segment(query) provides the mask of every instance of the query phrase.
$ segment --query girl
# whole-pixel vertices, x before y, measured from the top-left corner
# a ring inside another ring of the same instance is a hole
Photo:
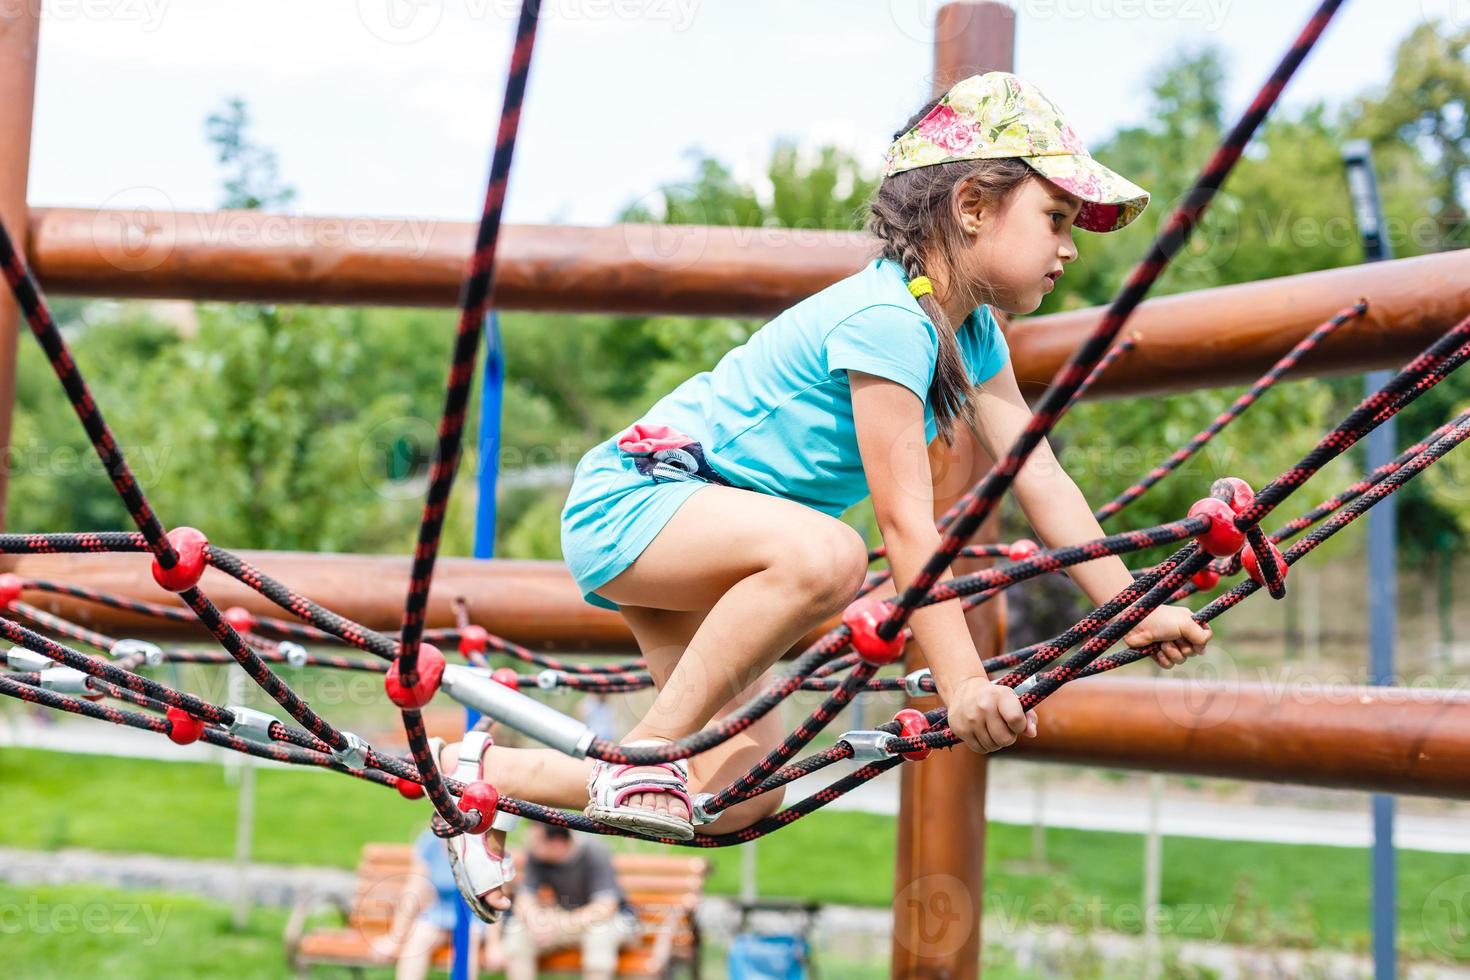
[[[658,692],[651,709],[623,742],[633,745],[685,738],[747,701],[779,655],[854,600],[868,568],[865,542],[837,516],[869,493],[896,584],[905,587],[938,546],[935,519],[1007,449],[1029,420],[992,308],[1016,315],[1033,312],[1076,256],[1072,227],[1107,233],[1129,224],[1147,205],[1148,193],[1093,160],[1055,106],[1033,86],[1011,74],[995,72],[969,77],[923,108],[895,137],[867,224],[879,243],[878,256],[860,271],[785,311],[707,371],[682,383],[623,434],[594,448],[580,461],[563,515],[563,555],[588,602],[620,611],[643,651]],[[463,779],[487,779],[507,794],[584,811],[599,822],[650,836],[692,838],[690,791],[719,789],[748,768],[784,736],[774,711],[738,737],[688,761],[648,767],[613,766],[542,750],[491,749],[481,738],[442,759]],[[990,683],[959,605],[940,602],[910,617],[956,735],[975,751],[990,753],[1036,731],[1036,720],[1010,688]],[[1015,494],[1038,537],[1053,548],[1103,535],[1085,499],[1043,442],[1014,482]],[[467,900],[488,918],[504,907],[503,832],[492,830],[485,840],[464,834],[448,841]],[[1162,607],[1128,634],[1128,646],[1162,643],[1156,659],[1165,668],[1203,651],[1211,633],[1180,607]],[[1068,569],[1092,603],[1102,604],[1133,581],[1122,561],[1112,556]],[[707,827],[710,834],[734,831],[775,812],[782,794],[772,791],[723,812]]]

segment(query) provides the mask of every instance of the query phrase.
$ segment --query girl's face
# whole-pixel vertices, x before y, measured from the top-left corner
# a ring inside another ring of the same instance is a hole
[[[1072,235],[1073,225],[1083,202],[1040,176],[1024,181],[997,206],[965,219],[967,229],[975,233],[966,256],[969,280],[978,284],[983,303],[1020,316],[1035,311],[1045,295],[1053,290],[1066,265],[1077,257]]]

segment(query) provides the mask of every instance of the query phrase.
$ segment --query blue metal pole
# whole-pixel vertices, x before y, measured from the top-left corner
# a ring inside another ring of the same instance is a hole
[[[494,552],[496,525],[496,494],[499,454],[501,443],[501,422],[505,369],[501,337],[497,312],[491,311],[485,319],[485,352],[480,417],[478,476],[479,489],[474,547],[474,558],[491,558]]]
[[[1397,581],[1396,570],[1396,496],[1388,496],[1368,513],[1368,598],[1370,647],[1369,685],[1386,687],[1394,683]],[[1396,853],[1393,842],[1395,798],[1392,794],[1374,794],[1372,800],[1373,841],[1372,852],[1372,907],[1374,967],[1376,980],[1393,980],[1396,976],[1397,896]],[[1351,141],[1343,147],[1349,187],[1367,263],[1392,258],[1391,244],[1385,239],[1382,207],[1368,142]],[[1396,452],[1396,427],[1392,417],[1366,438],[1366,471],[1370,472],[1390,461]],[[1365,375],[1365,388],[1371,394],[1391,378],[1391,371],[1374,371]]]
[[[503,397],[504,362],[497,314],[492,310],[485,319],[485,355],[481,401],[478,464],[478,494],[474,546],[474,558],[491,558],[494,552],[496,524],[496,497]],[[453,939],[452,980],[469,980],[471,929],[471,912],[462,898],[457,904]],[[466,707],[464,730],[468,731],[481,719],[478,712]]]

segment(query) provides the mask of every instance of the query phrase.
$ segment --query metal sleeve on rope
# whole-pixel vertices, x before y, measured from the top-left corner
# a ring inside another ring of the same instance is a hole
[[[440,688],[456,701],[540,742],[575,758],[585,757],[594,737],[593,731],[583,723],[493,680],[480,670],[459,665],[447,665],[444,670]]]

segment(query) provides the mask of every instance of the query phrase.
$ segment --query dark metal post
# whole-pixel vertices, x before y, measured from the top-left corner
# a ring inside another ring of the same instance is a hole
[[[1368,597],[1370,645],[1370,685],[1385,686],[1394,684],[1397,582],[1396,567],[1396,496],[1383,499],[1368,515]],[[1396,975],[1397,894],[1396,854],[1393,842],[1395,796],[1379,793],[1373,795],[1372,896],[1373,950],[1376,980],[1392,980]],[[1385,239],[1383,213],[1368,141],[1352,141],[1343,148],[1349,187],[1367,263],[1392,259],[1391,244]],[[1365,470],[1369,472],[1389,462],[1396,453],[1395,423],[1392,417],[1367,437]],[[1371,394],[1390,379],[1390,371],[1373,371],[1365,375],[1365,389]]]

